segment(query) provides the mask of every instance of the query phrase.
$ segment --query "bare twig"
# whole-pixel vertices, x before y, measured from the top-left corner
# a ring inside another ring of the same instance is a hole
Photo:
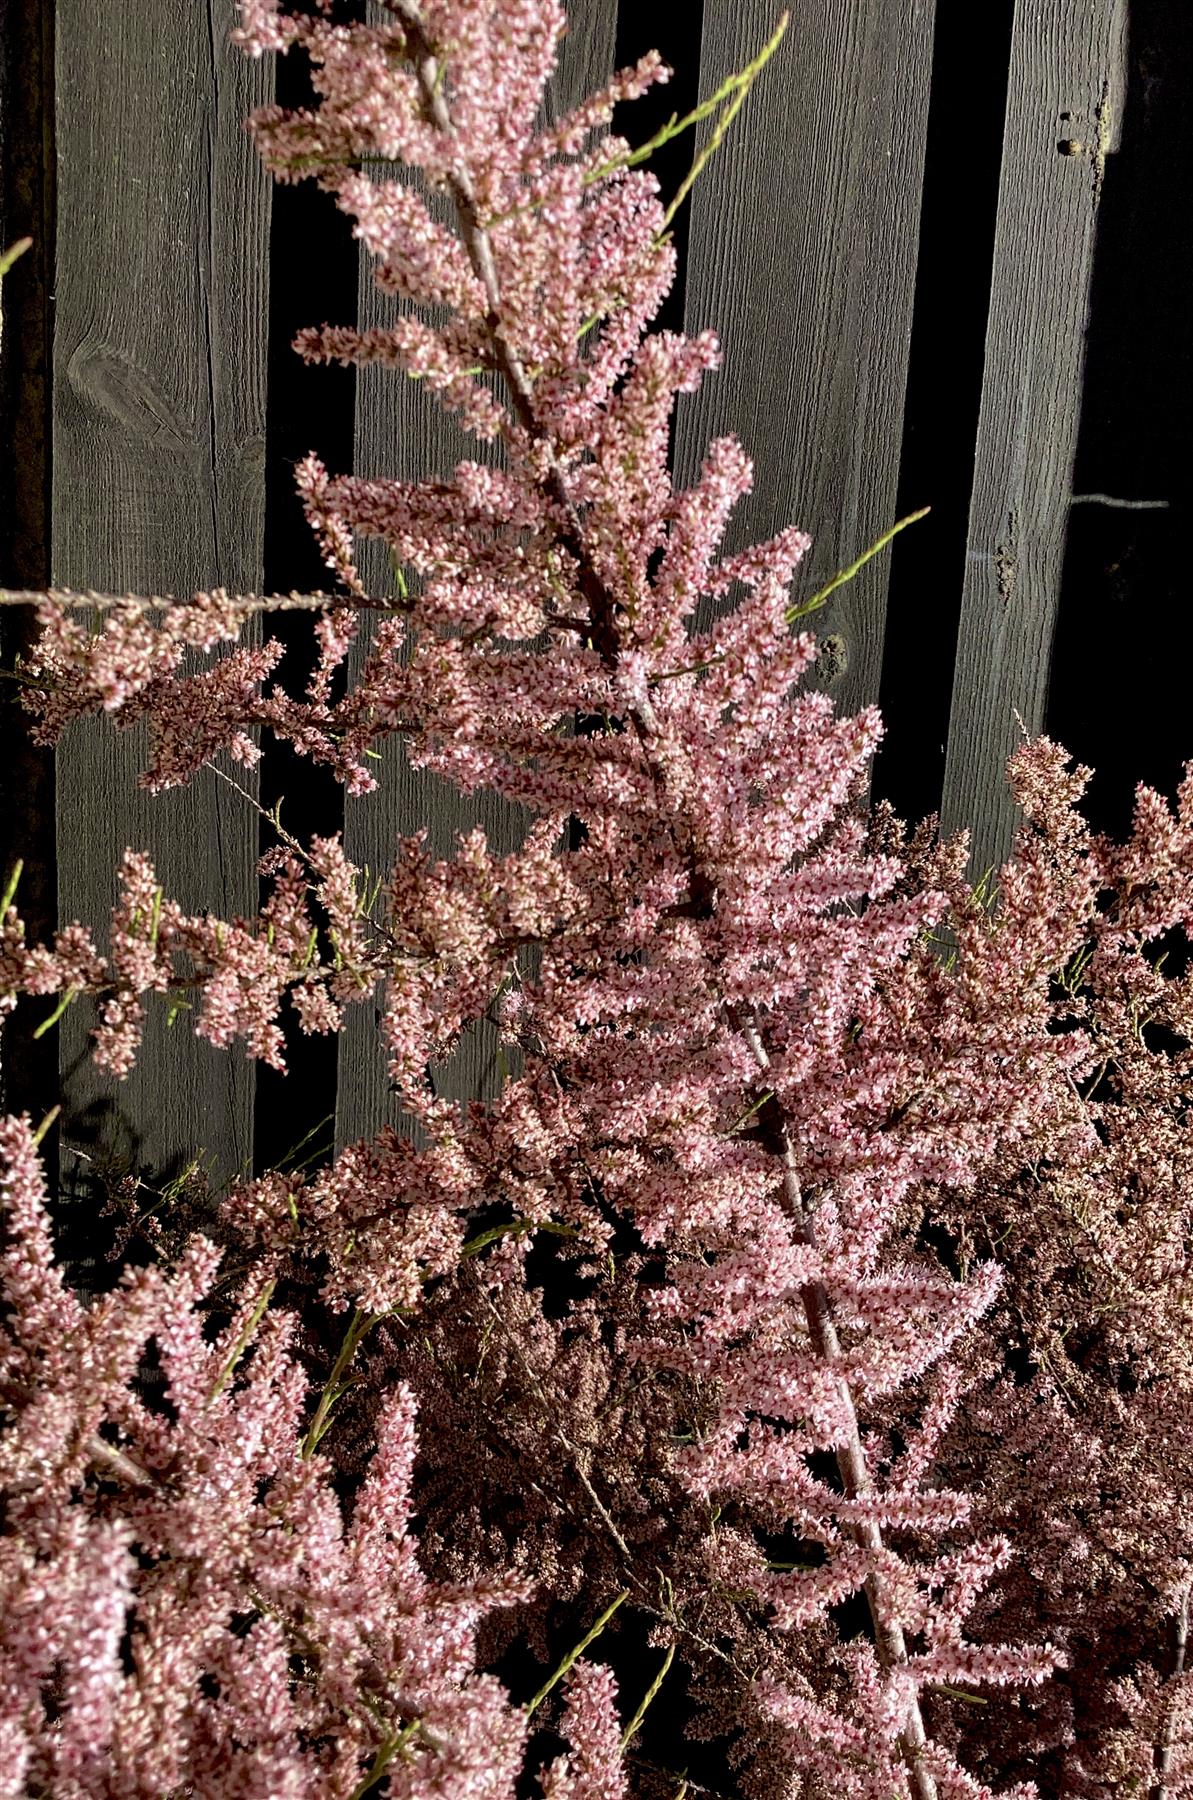
[[[152,1489],[158,1485],[157,1479],[132,1457],[96,1434],[87,1434],[81,1446],[86,1459],[100,1474],[141,1490]],[[34,1390],[7,1378],[0,1378],[0,1402],[15,1411],[33,1404],[37,1397]]]

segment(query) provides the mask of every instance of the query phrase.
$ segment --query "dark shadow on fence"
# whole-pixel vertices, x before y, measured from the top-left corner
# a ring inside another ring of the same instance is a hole
[[[1072,490],[1081,500],[1071,508],[1047,718],[1047,731],[1097,772],[1090,793],[1091,815],[1099,828],[1119,833],[1129,825],[1134,785],[1141,780],[1171,795],[1193,750],[1193,628],[1187,548],[1193,523],[1193,236],[1190,230],[1189,148],[1193,127],[1193,12],[1185,0],[1131,0],[1126,97],[1119,150],[1107,158],[1092,283],[1081,423]]]
[[[356,370],[306,364],[291,348],[298,329],[325,323],[356,326],[358,297],[358,259],[350,221],[312,181],[273,187],[270,235],[270,289],[264,574],[266,591],[335,591],[335,578],[325,565],[294,485],[295,466],[313,450],[334,476],[351,473],[353,465]],[[289,1008],[283,1020],[287,1076],[258,1064],[254,1121],[254,1167],[260,1171],[277,1165],[312,1126],[335,1106],[337,1039],[302,1035]],[[282,826],[302,843],[343,830],[343,793],[331,773],[272,741],[261,765],[260,804],[268,811],[280,802]],[[309,617],[282,613],[269,618],[267,631],[286,646],[275,676],[292,692],[301,692],[314,664],[314,637]],[[314,99],[306,60],[292,55],[277,59],[277,103],[287,107],[310,106]],[[266,851],[279,841],[271,827],[262,820],[261,849]]]
[[[930,504],[931,515],[904,534],[893,546],[880,697],[887,734],[875,764],[874,791],[910,821],[937,811],[941,801],[984,362],[1014,0],[994,0],[982,7],[959,7],[943,2],[937,5],[918,260],[896,516]]]
[[[631,66],[652,50],[658,50],[672,72],[668,82],[649,89],[645,95],[614,110],[613,129],[635,145],[647,142],[674,114],[682,118],[698,104],[703,20],[702,4],[665,12],[624,4],[619,7],[614,65],[619,69]],[[655,320],[656,328],[679,332],[683,330],[690,208],[686,203],[676,215],[671,233],[677,256],[677,277]],[[668,204],[686,176],[694,154],[693,134],[687,131],[652,156],[649,167],[659,180],[663,204]]]
[[[53,9],[37,0],[0,0],[0,248],[29,236],[33,245],[14,266],[3,287],[3,338],[0,344],[0,427],[5,437],[0,462],[0,583],[42,589],[50,580],[49,514],[50,372],[54,254],[53,149],[49,124],[53,118]],[[6,679],[0,686],[0,762],[3,802],[0,808],[0,885],[18,857],[25,862],[18,899],[32,939],[51,935],[57,921],[54,757],[30,744],[28,717],[18,704],[16,684]],[[34,1036],[40,1010],[25,1006],[5,1027],[0,1093],[4,1110],[43,1115],[58,1092],[57,1035]],[[26,608],[0,609],[0,666],[9,671],[36,637],[36,623]],[[54,1137],[44,1147],[53,1174]]]

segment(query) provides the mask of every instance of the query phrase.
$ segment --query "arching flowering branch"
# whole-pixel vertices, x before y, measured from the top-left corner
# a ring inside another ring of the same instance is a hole
[[[343,1004],[368,999],[385,966],[384,956],[370,940],[378,931],[364,913],[360,874],[345,859],[338,840],[315,840],[302,862],[290,852],[272,853],[263,865],[273,876],[273,893],[254,922],[187,915],[164,894],[149,858],[128,851],[122,867],[120,896],[111,914],[109,954],[99,954],[88,930],[76,923],[58,933],[52,949],[29,945],[11,894],[0,925],[0,980],[11,1004],[15,994],[59,997],[44,1025],[55,1023],[68,1004],[85,995],[98,1003],[99,1023],[95,1031],[95,1062],[118,1077],[133,1066],[141,1039],[146,995],[158,994],[169,1008],[195,1010],[195,1033],[221,1049],[242,1037],[250,1054],[281,1070],[285,1068],[279,1012],[284,998],[292,1004],[303,1032],[337,1031],[341,1025]],[[327,922],[321,928],[312,915],[311,900],[320,906]]]

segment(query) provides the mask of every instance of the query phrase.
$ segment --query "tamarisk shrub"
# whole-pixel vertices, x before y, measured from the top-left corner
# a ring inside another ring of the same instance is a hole
[[[264,727],[365,796],[388,740],[466,794],[484,787],[527,811],[521,849],[498,855],[477,830],[440,861],[417,834],[374,886],[334,839],[286,840],[262,864],[272,892],[255,920],[187,916],[140,853],[127,853],[106,951],[77,923],[37,947],[7,904],[0,957],[2,992],[95,1001],[97,1061],[118,1077],[136,1060],[145,1006],[188,992],[199,1035],[284,1067],[283,1005],[304,1032],[337,1031],[349,1005],[378,1005],[391,1082],[408,1120],[307,1174],[278,1170],[231,1188],[200,1235],[132,1218],[148,1249],[90,1306],[59,1281],[30,1123],[6,1124],[4,1650],[11,1794],[514,1794],[585,1800],[706,1790],[866,1799],[1189,1792],[1187,1617],[1186,990],[1147,950],[1188,919],[1190,821],[1147,793],[1125,849],[1091,837],[1075,811],[1081,780],[1046,742],[1023,749],[1014,772],[1029,817],[992,905],[964,881],[966,848],[865,813],[876,713],[843,719],[802,680],[816,656],[788,590],[809,541],[798,529],[731,557],[719,545],[752,471],[734,438],[713,442],[694,488],[676,490],[666,461],[672,404],[718,363],[716,339],[647,330],[675,270],[658,183],[609,125],[612,109],[667,73],[653,56],[549,129],[534,124],[564,21],[555,0],[394,0],[369,27],[246,0],[236,38],[249,54],[307,52],[318,104],[250,122],[268,168],[332,192],[406,310],[386,329],[311,328],[296,343],[308,360],[379,363],[425,381],[502,462],[466,461],[435,482],[381,481],[302,463],[298,485],[338,589],[333,597],[117,598],[92,636],[65,595],[46,596],[24,696],[42,742],[92,711],[149,727],[148,787],[178,785],[220,757],[255,761]],[[434,1069],[481,1018],[496,1020],[511,1072],[494,1100],[462,1109],[435,1093]],[[310,606],[320,655],[304,693],[270,685],[279,646],[239,642],[247,621],[276,605]],[[594,1639],[647,1641],[651,1676],[624,1702]],[[391,551],[397,592],[368,593],[353,558],[370,536]],[[137,1367],[148,1344],[166,1373],[165,1406],[150,1406]],[[348,1322],[331,1368],[313,1324],[340,1313]],[[682,1713],[645,1710],[663,1682],[686,1694]],[[373,629],[351,671],[344,664],[366,613]],[[766,53],[726,91],[734,107]]]
[[[983,1754],[1048,1772],[1041,1791],[1085,1795],[1189,1791],[1191,1738],[1184,1653],[1192,1547],[1184,1496],[1189,1491],[1190,981],[1186,960],[1193,864],[1193,786],[1186,775],[1174,817],[1156,793],[1140,788],[1131,839],[1120,847],[1092,835],[1075,809],[1090,771],[1069,771],[1057,748],[1042,740],[1016,754],[1012,784],[1027,817],[1015,868],[1004,872],[1000,908],[1004,930],[1015,913],[1071,917],[1082,943],[1070,963],[1052,974],[1058,1025],[1086,1036],[1096,1057],[1080,1088],[1099,1141],[1092,1155],[1078,1162],[1051,1151],[1024,1165],[996,1156],[971,1191],[910,1194],[902,1230],[913,1239],[928,1220],[948,1237],[959,1268],[984,1251],[1002,1261],[1005,1280],[981,1334],[959,1348],[954,1377],[966,1397],[938,1450],[939,1466],[959,1482],[978,1474],[977,1513],[1024,1550],[978,1608],[987,1630],[1043,1629],[1065,1645],[1068,1668],[1039,1692],[1030,1733],[1017,1720],[1014,1744],[991,1739],[996,1722],[957,1712],[953,1723]],[[989,928],[958,886],[954,912],[963,960]]]
[[[218,1247],[196,1237],[173,1270],[128,1269],[118,1289],[86,1309],[58,1278],[53,1259],[40,1172],[28,1123],[9,1119],[0,1134],[5,1173],[4,1295],[12,1315],[1,1342],[3,1394],[15,1417],[0,1443],[7,1527],[0,1554],[4,1600],[0,1788],[7,1796],[184,1793],[273,1796],[356,1792],[363,1758],[378,1771],[417,1733],[422,1779],[440,1793],[510,1795],[527,1728],[495,1680],[473,1672],[472,1637],[479,1614],[518,1597],[518,1585],[496,1581],[456,1590],[425,1581],[408,1530],[415,1407],[408,1389],[393,1389],[367,1474],[346,1525],[322,1459],[301,1455],[305,1378],[288,1347],[294,1320],[278,1310],[262,1321],[261,1292],[248,1285],[228,1326],[208,1342],[201,1317],[221,1259]],[[148,1410],[134,1389],[139,1353],[152,1340],[166,1375],[168,1415]],[[247,1376],[235,1378],[247,1340],[257,1326]]]

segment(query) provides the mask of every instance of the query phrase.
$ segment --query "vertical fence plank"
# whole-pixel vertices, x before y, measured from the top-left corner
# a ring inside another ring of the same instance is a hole
[[[725,368],[679,409],[676,440],[677,476],[693,481],[709,438],[734,430],[755,461],[755,490],[739,507],[727,541],[733,549],[795,522],[814,533],[815,546],[797,592],[810,593],[890,524],[896,497],[931,70],[934,8],[931,0],[805,0],[693,196],[685,313],[688,330],[716,328],[725,352]],[[882,659],[887,569],[883,560],[871,564],[815,621],[823,652],[819,679],[848,710],[877,699]],[[780,10],[773,0],[743,0],[705,9],[700,88],[705,95],[754,56],[773,30]]]
[[[1020,735],[1016,712],[1031,734],[1042,728],[1062,567],[1077,427],[1089,280],[1105,160],[1116,142],[1124,57],[1125,0],[1018,0],[1014,24],[988,331],[942,809],[942,828],[973,827],[971,868],[978,872],[1000,861],[1009,848],[1016,814],[1003,776],[1006,762]]]
[[[53,410],[52,577],[56,584],[184,594],[219,582],[231,588],[259,587],[264,495],[265,347],[268,185],[241,122],[247,111],[269,98],[270,61],[251,62],[226,42],[235,17],[232,0],[212,0],[155,11],[110,7],[97,0],[58,0],[56,19],[57,273]],[[167,892],[187,907],[234,913],[255,911],[256,816],[207,770],[189,788],[153,798],[136,788],[141,743],[100,723],[72,729],[57,753],[59,913],[102,926],[115,896],[117,863],[127,844],[150,852]],[[127,1158],[158,1179],[198,1153],[222,1179],[250,1155],[252,1080],[248,1064],[193,1038],[186,1013],[169,1032],[157,1006],[138,1070],[122,1085],[97,1074],[87,1061],[89,1020],[71,1008],[61,1028],[62,1070],[68,1105],[63,1149]]]
[[[483,792],[464,800],[438,778],[409,768],[396,738],[383,744],[383,763],[371,767],[380,784],[374,795],[346,801],[345,846],[351,860],[388,874],[398,839],[426,825],[435,855],[451,855],[457,834],[481,825],[496,850],[515,848],[524,828],[520,811]],[[449,470],[460,460],[485,455],[487,447],[467,439],[419,385],[383,369],[365,368],[358,372],[355,471],[375,478],[425,479]],[[385,1056],[378,1029],[380,1000],[348,1010],[347,1027],[340,1040],[336,1142],[343,1144],[401,1120],[388,1084]],[[608,79],[613,67],[616,9],[611,0],[571,0],[558,71],[548,103],[555,114],[565,110]],[[496,1086],[495,1037],[482,1025],[471,1032],[441,1079],[443,1093],[461,1098],[485,1095]],[[391,322],[398,305],[374,287],[372,258],[362,255],[360,316],[364,327]],[[391,593],[394,577],[383,545],[363,543],[358,566],[371,592]],[[368,642],[367,629],[353,652],[356,668]]]

